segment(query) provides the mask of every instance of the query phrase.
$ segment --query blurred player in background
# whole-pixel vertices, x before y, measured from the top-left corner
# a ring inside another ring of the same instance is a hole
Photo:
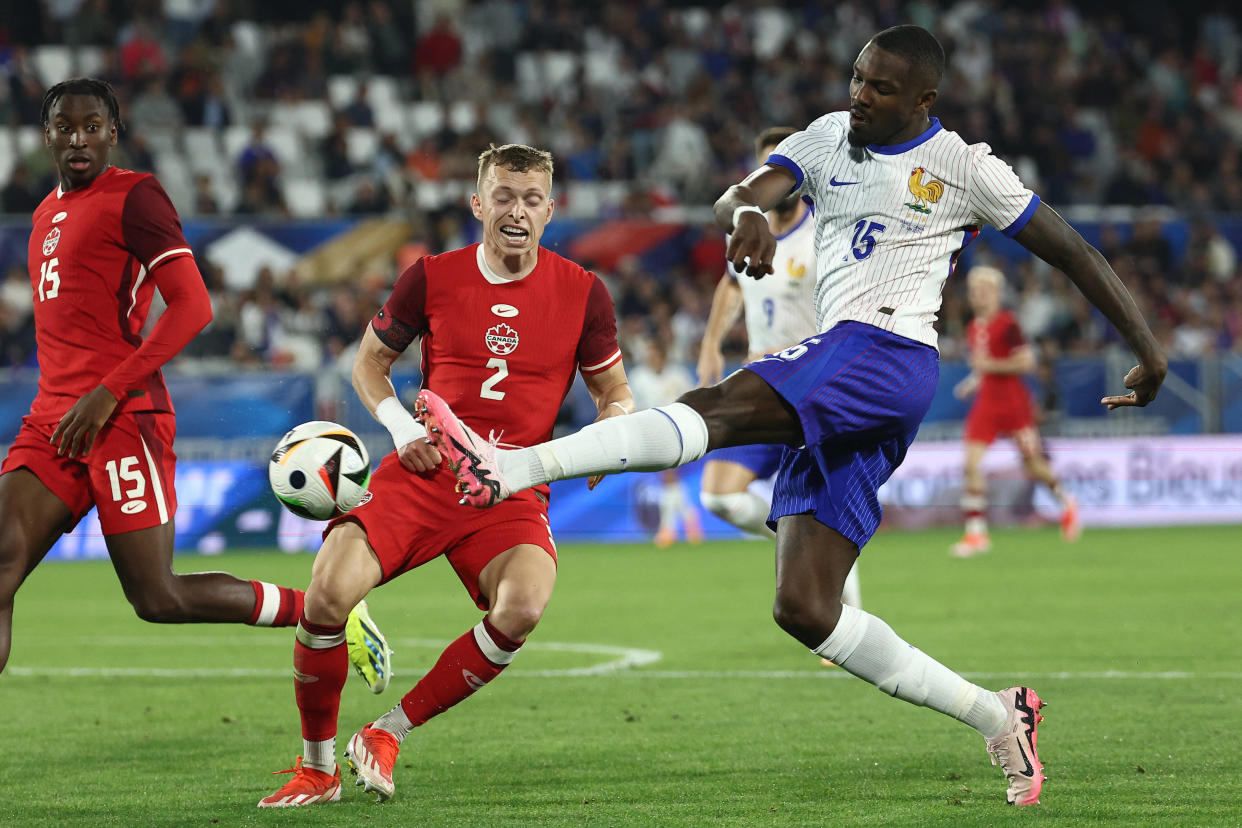
[[[1017,686],[994,692],[974,684],[900,638],[884,620],[840,601],[845,577],[881,519],[876,491],[902,461],[933,398],[939,373],[934,324],[952,264],[982,223],[990,223],[1066,274],[1115,326],[1140,360],[1124,379],[1130,394],[1102,398],[1106,407],[1145,405],[1154,398],[1167,371],[1167,360],[1131,296],[1106,261],[983,144],[968,145],[929,114],[944,70],[944,51],[933,35],[918,26],[897,26],[880,32],[867,43],[852,66],[849,111],[828,113],[782,143],[763,166],[718,199],[714,210],[719,227],[732,234],[726,257],[752,278],[772,274],[776,241],[763,214],[792,194],[809,195],[816,205],[818,334],[778,354],[750,363],[714,387],[687,392],[677,403],[588,426],[576,434],[518,451],[499,451],[465,426],[431,390],[420,393],[426,425],[463,485],[463,502],[483,508],[548,481],[627,470],[650,471],[694,461],[710,449],[758,443],[785,443],[770,519],[777,521],[775,620],[793,638],[886,693],[956,718],[980,733],[1008,779],[1007,802],[1023,805],[1037,804],[1044,777],[1036,746],[1042,701],[1032,688]],[[1017,658],[1040,621],[1018,583],[1006,623],[1014,632],[1011,654]]]
[[[596,275],[538,245],[555,206],[551,195],[552,155],[521,144],[490,148],[479,157],[478,192],[470,198],[474,215],[482,224],[482,243],[420,259],[400,275],[389,299],[366,329],[353,368],[353,384],[361,400],[392,435],[396,450],[385,457],[371,479],[369,499],[330,524],[314,565],[294,648],[295,696],[302,723],[303,749],[289,782],[258,804],[262,807],[298,806],[339,800],[341,779],[334,755],[339,699],[346,672],[344,634],[347,609],[378,585],[444,555],[485,617],[450,644],[424,677],[390,711],[352,736],[345,753],[360,785],[386,799],[394,793],[393,769],[401,744],[411,730],[470,696],[505,670],[540,619],[550,599],[556,576],[556,552],[547,517],[548,487],[530,489],[495,510],[473,514],[459,509],[456,479],[427,440],[425,431],[399,402],[390,378],[392,365],[416,339],[420,341],[423,383],[453,401],[466,418],[512,447],[546,441],[576,372],[581,373],[603,420],[634,410],[617,340],[613,301]]]
[[[10,655],[14,593],[62,533],[69,532],[94,505],[112,562],[128,599],[140,618],[157,623],[239,622],[263,626],[293,626],[302,612],[303,592],[218,572],[180,575],[173,573],[175,494],[174,410],[160,370],[212,319],[209,297],[173,206],[154,176],[113,167],[108,160],[122,126],[116,94],[106,81],[78,77],[52,86],[42,100],[42,123],[60,182],[35,210],[28,254],[40,372],[37,396],[0,470],[0,671]],[[387,681],[387,647],[360,605],[351,616],[351,661],[377,693]],[[167,307],[144,341],[141,332],[157,287]]]
[[[816,261],[814,239],[815,227],[810,206],[797,195],[790,195],[765,214],[777,246],[773,260],[774,273],[762,279],[740,278],[729,262],[717,286],[701,346],[698,368],[699,386],[709,386],[723,380],[724,360],[721,342],[744,309],[750,362],[793,346],[818,332],[815,316]],[[778,444],[729,447],[711,452],[704,466],[700,499],[704,507],[724,520],[751,534],[774,538],[776,533],[767,525],[770,501],[749,489],[753,482],[774,476],[779,466],[784,447]],[[756,161],[762,165],[781,142],[798,131],[791,127],[771,127],[760,133],[755,142]],[[858,608],[862,605],[856,564],[844,583],[842,601]]]
[[[649,340],[645,349],[646,361],[630,372],[629,381],[636,409],[647,409],[669,403],[694,386],[694,382],[688,370],[678,362],[669,360],[665,342],[658,336]],[[659,525],[654,541],[657,547],[666,548],[676,543],[679,523],[688,543],[699,544],[703,538],[699,512],[687,496],[678,469],[660,470],[659,513]]]
[[[1064,489],[1051,470],[1043,451],[1031,399],[1022,377],[1035,371],[1035,357],[1012,313],[1000,306],[1005,281],[1003,272],[991,267],[974,267],[967,275],[968,300],[974,315],[967,329],[971,373],[954,387],[958,399],[976,395],[964,425],[965,467],[962,505],[965,516],[965,535],[950,548],[955,557],[971,557],[988,552],[992,547],[986,520],[986,480],[980,464],[989,446],[999,435],[1012,438],[1020,451],[1026,473],[1033,480],[1046,486],[1063,507],[1060,522],[1063,539],[1073,543],[1081,534],[1077,502]]]

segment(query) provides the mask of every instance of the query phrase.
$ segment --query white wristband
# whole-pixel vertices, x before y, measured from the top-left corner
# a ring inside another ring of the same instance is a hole
[[[762,216],[763,212],[757,205],[742,205],[735,209],[732,216],[732,223],[735,232],[737,228],[741,214],[747,212],[753,212]]]
[[[376,418],[389,431],[398,450],[408,444],[426,436],[426,430],[404,407],[396,396],[391,396],[381,401],[376,407],[374,413]]]

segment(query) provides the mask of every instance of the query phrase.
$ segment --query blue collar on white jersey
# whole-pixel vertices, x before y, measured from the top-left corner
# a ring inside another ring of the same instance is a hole
[[[929,128],[914,138],[900,144],[884,146],[869,144],[866,149],[879,154],[888,155],[897,155],[913,149],[927,141],[943,128],[938,118],[932,116]]]

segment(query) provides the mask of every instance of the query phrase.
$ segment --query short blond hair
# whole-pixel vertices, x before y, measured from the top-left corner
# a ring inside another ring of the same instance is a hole
[[[482,180],[491,167],[498,166],[520,173],[533,170],[547,173],[550,186],[553,175],[553,155],[549,152],[521,144],[509,144],[498,146],[489,143],[489,148],[479,155],[477,186],[481,189]]]
[[[997,268],[989,266],[978,266],[971,268],[967,275],[967,279],[968,283],[976,281],[986,282],[990,284],[999,291],[1003,291],[1006,283],[1006,280],[1003,272]]]

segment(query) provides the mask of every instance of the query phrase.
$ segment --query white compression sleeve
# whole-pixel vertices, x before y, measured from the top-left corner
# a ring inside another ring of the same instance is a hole
[[[504,452],[500,456],[506,481],[513,491],[557,480],[628,471],[653,471],[675,467],[702,457],[707,448],[708,436],[706,423],[696,411],[685,404],[675,403],[623,416],[606,419],[590,425],[571,435],[528,448]]]
[[[921,651],[899,638],[887,623],[877,617],[849,605],[843,605],[840,620],[830,636],[814,652],[892,696],[945,713],[973,727],[988,738],[995,737],[1003,727],[1007,714],[997,695],[966,680]]]
[[[426,430],[404,407],[396,396],[390,396],[380,401],[377,405],[374,413],[377,420],[389,431],[398,450],[409,443],[422,438],[426,436]]]

